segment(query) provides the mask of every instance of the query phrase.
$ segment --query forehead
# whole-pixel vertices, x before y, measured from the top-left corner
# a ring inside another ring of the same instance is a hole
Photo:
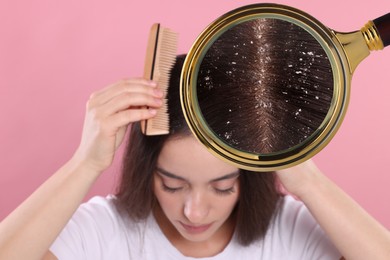
[[[192,136],[185,136],[187,137],[168,139],[165,143],[159,155],[157,165],[159,167],[178,176],[182,177],[189,180],[207,181],[238,171],[238,168],[231,165],[214,156],[201,144]]]

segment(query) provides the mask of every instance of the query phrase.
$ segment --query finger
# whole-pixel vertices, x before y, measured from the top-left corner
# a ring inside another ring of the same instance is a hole
[[[151,81],[141,78],[126,78],[114,83],[107,86],[93,93],[92,95],[98,98],[98,97],[106,94],[106,92],[109,92],[112,87],[123,84],[147,84]]]
[[[149,119],[153,117],[157,114],[157,110],[155,109],[139,109],[137,110],[125,110],[115,114],[110,117],[106,118],[107,124],[117,129],[128,125],[128,124],[140,121]]]
[[[92,94],[91,97],[93,103],[98,105],[103,104],[107,102],[113,98],[124,93],[141,93],[153,95],[159,97],[163,95],[162,91],[156,89],[156,83],[143,79],[138,78],[136,79],[129,79],[118,82],[111,85],[99,92]]]
[[[98,110],[102,117],[107,117],[122,111],[125,110],[133,111],[141,109],[147,107],[158,108],[162,106],[163,102],[162,98],[157,98],[147,94],[139,93],[124,94],[117,96],[99,107]]]

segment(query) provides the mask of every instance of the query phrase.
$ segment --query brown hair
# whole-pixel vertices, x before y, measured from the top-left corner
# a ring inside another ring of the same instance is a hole
[[[287,22],[261,21],[256,20],[243,23],[227,31],[212,45],[201,63],[198,80],[198,97],[203,116],[216,133],[222,136],[227,134],[226,141],[233,145],[242,145],[235,140],[243,140],[245,148],[267,152],[277,149],[286,149],[314,131],[321,123],[330,103],[328,91],[332,92],[332,84],[326,82],[330,69],[324,53],[318,50],[321,46],[302,29]],[[145,219],[150,213],[157,201],[153,193],[153,175],[159,154],[166,140],[173,137],[191,135],[182,113],[179,95],[179,87],[180,75],[185,56],[179,56],[172,71],[168,96],[168,108],[170,116],[170,134],[166,136],[143,136],[138,123],[133,124],[123,160],[122,176],[117,194],[117,205],[134,221]],[[260,173],[242,170],[239,178],[240,188],[239,200],[233,213],[236,218],[235,234],[242,245],[248,245],[255,241],[264,237],[277,208],[281,195],[277,188],[275,173]],[[248,111],[255,112],[256,118],[250,118]],[[308,74],[308,69],[318,72],[313,76]],[[302,47],[301,52],[291,51],[298,46]],[[325,91],[317,86],[325,83]],[[246,109],[241,113],[240,106]],[[302,36],[309,41],[302,41]],[[263,48],[268,48],[266,55]]]

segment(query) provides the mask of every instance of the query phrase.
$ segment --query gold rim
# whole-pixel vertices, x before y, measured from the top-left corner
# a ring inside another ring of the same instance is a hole
[[[198,140],[216,156],[240,168],[253,171],[271,171],[289,167],[299,163],[315,155],[326,146],[333,137],[340,125],[344,117],[349,99],[350,75],[348,71],[347,59],[342,51],[342,47],[335,38],[334,33],[314,18],[299,10],[287,6],[272,4],[255,4],[236,9],[222,16],[210,24],[198,37],[188,53],[182,69],[180,92],[182,107],[186,120],[191,130]],[[329,58],[333,72],[334,92],[329,111],[322,124],[312,136],[302,143],[289,149],[270,154],[256,154],[244,152],[229,146],[215,135],[208,127],[202,115],[197,101],[196,82],[200,63],[209,47],[221,34],[233,26],[242,22],[259,18],[271,18],[284,20],[292,23],[306,30],[321,44]]]

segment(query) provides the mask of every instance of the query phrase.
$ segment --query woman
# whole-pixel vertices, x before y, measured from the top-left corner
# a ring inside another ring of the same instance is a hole
[[[172,132],[168,136],[146,137],[140,133],[138,121],[154,117],[162,102],[163,95],[155,83],[140,79],[123,80],[93,94],[88,102],[84,128],[80,145],[72,158],[0,224],[0,259],[232,259],[340,259],[342,255],[347,259],[390,259],[390,236],[388,231],[362,209],[349,197],[321,173],[311,161],[295,167],[273,173],[254,173],[238,169],[212,156],[190,133],[182,115],[178,100],[178,83],[183,57],[179,57],[172,73],[168,97]],[[79,207],[84,197],[99,176],[111,163],[129,125],[132,125],[125,156],[122,177],[117,195],[104,198],[97,197]],[[299,198],[302,202],[281,194],[278,190],[277,178],[291,194]]]

